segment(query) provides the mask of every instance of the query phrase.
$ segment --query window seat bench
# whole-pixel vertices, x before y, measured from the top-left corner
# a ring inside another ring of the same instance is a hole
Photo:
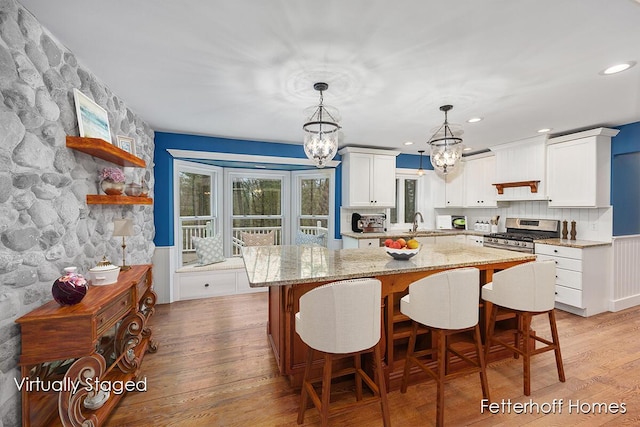
[[[231,257],[222,262],[201,266],[194,264],[186,265],[177,269],[174,276],[174,280],[176,293],[175,300],[183,300],[246,293],[266,291],[268,288],[253,288],[249,287],[248,278],[242,257]]]

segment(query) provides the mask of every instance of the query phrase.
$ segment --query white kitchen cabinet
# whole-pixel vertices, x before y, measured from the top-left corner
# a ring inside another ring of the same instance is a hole
[[[396,168],[396,157],[400,152],[354,147],[346,147],[339,151],[342,156],[342,206],[351,208],[364,207],[379,207],[383,208],[395,206],[396,192],[395,180]]]
[[[497,207],[496,194],[497,196],[496,188],[491,184],[495,183],[495,156],[482,157],[484,158],[470,159],[466,160],[464,175],[464,207]]]
[[[342,248],[345,249],[357,248],[380,247],[380,238],[368,238],[358,239],[348,236],[342,236]]]
[[[432,181],[431,185],[432,193],[432,198],[435,208],[463,207],[464,203],[464,180],[466,165],[465,167],[463,161],[460,169],[457,169],[453,172],[444,176],[436,174],[437,173],[432,174]]]
[[[475,235],[466,235],[466,243],[473,246],[483,246],[483,236]]]
[[[549,201],[549,207],[606,207],[610,205],[611,147],[611,137],[616,135],[620,131],[612,129],[599,128],[592,130],[550,139],[547,148],[547,181]]]
[[[607,291],[611,268],[610,255],[610,246],[606,245],[578,248],[535,243],[535,250],[538,260],[553,260],[556,264],[556,308],[586,317],[600,313],[608,310],[608,296]]]

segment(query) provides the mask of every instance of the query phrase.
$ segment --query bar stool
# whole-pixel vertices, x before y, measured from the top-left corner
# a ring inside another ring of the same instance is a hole
[[[444,382],[446,378],[479,371],[483,397],[488,400],[490,399],[480,332],[478,323],[479,311],[479,270],[475,268],[462,268],[443,272],[428,276],[409,285],[409,294],[401,299],[400,311],[412,319],[412,329],[409,342],[401,388],[401,393],[406,393],[411,365],[416,365],[436,380],[437,386],[436,420],[438,426],[444,426]],[[448,338],[453,335],[473,330],[473,340],[478,360],[473,360],[453,348],[449,345]],[[433,333],[437,347],[415,352],[416,338],[419,324],[426,326]],[[448,368],[450,352],[471,366],[470,368],[450,373]],[[426,355],[436,356],[437,367],[435,371],[418,359]]]
[[[513,351],[515,357],[523,355],[524,395],[530,396],[530,362],[532,355],[554,350],[559,381],[566,382],[558,337],[555,315],[555,261],[539,261],[519,265],[494,273],[492,282],[482,286],[482,298],[493,304],[486,337],[485,358],[488,356],[491,344],[495,343]],[[499,308],[514,313],[517,319],[517,328],[515,332],[515,347],[494,336],[495,323]],[[533,315],[548,314],[552,342],[531,333],[531,320]],[[535,349],[535,341],[545,344],[542,348]],[[531,340],[535,340],[532,347]]]
[[[379,401],[381,405],[384,427],[390,426],[390,421],[385,382],[382,367],[380,338],[381,334],[381,282],[376,279],[367,278],[334,282],[311,290],[299,298],[300,311],[295,316],[295,331],[309,347],[301,394],[300,404],[297,422],[302,425],[309,395],[319,411],[323,427],[328,425],[330,395],[332,378],[355,373],[355,387],[356,401],[348,406]],[[309,378],[315,351],[324,354],[324,363],[320,398],[312,384],[321,380]],[[370,352],[374,354],[375,381],[361,368],[361,355]],[[354,367],[332,372],[332,360],[348,356],[354,356]],[[363,400],[362,391],[363,380],[374,394],[373,398]],[[336,410],[345,410],[347,405],[344,405]]]

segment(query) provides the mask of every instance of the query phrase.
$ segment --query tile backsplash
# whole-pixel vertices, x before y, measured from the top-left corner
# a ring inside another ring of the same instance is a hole
[[[499,231],[505,231],[505,221],[507,217],[539,219],[553,219],[563,221],[569,221],[569,228],[571,221],[576,221],[576,238],[582,240],[611,241],[612,237],[613,213],[613,208],[581,208],[565,209],[549,208],[546,201],[529,201],[517,202],[513,201],[503,207],[484,209],[456,208],[444,209],[436,209],[436,214],[459,214],[466,215],[468,227],[472,229],[476,221],[488,221],[495,215],[500,215],[498,226]]]

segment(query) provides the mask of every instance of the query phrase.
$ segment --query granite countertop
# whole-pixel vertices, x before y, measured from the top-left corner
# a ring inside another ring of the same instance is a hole
[[[242,253],[249,281],[251,287],[275,286],[339,280],[420,271],[435,270],[468,266],[476,266],[515,261],[535,261],[536,255],[456,243],[423,244],[420,253],[408,260],[395,260],[388,255],[383,247],[373,248],[333,250],[318,246],[297,246],[293,245],[244,247]]]
[[[470,230],[457,230],[453,229],[449,230],[419,230],[415,233],[410,231],[396,230],[390,230],[385,232],[375,233],[342,232],[341,235],[357,239],[383,238],[416,237],[422,237],[445,236],[458,235],[462,234],[467,235],[473,235],[482,236],[489,233]]]
[[[573,240],[563,239],[558,238],[549,239],[535,240],[534,243],[569,247],[582,249],[583,248],[593,247],[600,246],[609,246],[613,243],[609,242],[603,241]]]

